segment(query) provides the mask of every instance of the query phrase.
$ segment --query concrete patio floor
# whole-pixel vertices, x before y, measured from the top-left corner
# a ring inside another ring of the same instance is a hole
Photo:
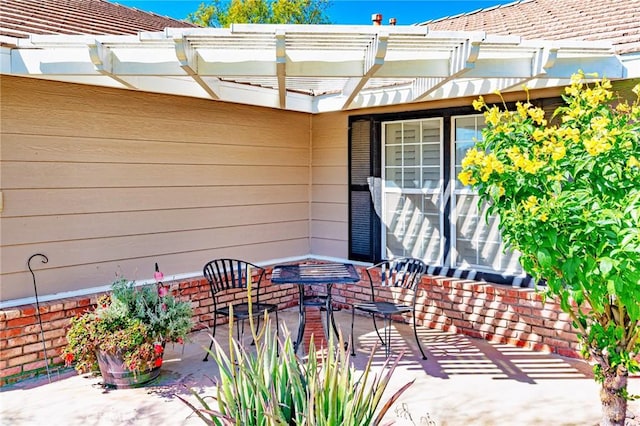
[[[394,323],[393,352],[397,353],[404,350],[405,354],[387,389],[392,394],[407,381],[417,380],[400,398],[385,419],[398,425],[597,425],[600,418],[599,386],[592,379],[590,366],[584,362],[425,328],[418,330],[429,360],[421,361],[411,328],[404,324]],[[215,361],[202,362],[203,348],[210,341],[206,332],[196,332],[188,344],[168,346],[160,378],[151,385],[139,389],[107,390],[101,387],[100,378],[81,376],[69,371],[54,372],[52,384],[44,377],[2,388],[0,392],[0,421],[2,425],[195,425],[203,423],[174,394],[179,394],[193,400],[186,387],[196,389],[201,395],[215,395],[212,379],[217,373]],[[358,316],[356,320],[357,355],[353,360],[355,367],[361,370],[377,338],[369,318]],[[295,333],[297,309],[282,311],[280,316],[290,330]],[[348,332],[350,321],[350,312],[337,312],[336,321]],[[379,370],[384,361],[384,349],[380,347],[374,356],[374,367]],[[631,378],[629,391],[640,394],[640,378]],[[223,345],[227,335],[227,326],[222,326],[216,331]],[[640,414],[640,402],[630,403],[630,411]]]

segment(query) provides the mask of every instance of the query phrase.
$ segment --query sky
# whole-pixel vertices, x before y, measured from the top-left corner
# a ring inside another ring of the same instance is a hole
[[[398,25],[409,25],[458,14],[498,5],[511,3],[515,0],[385,0],[331,0],[331,6],[326,13],[333,24],[371,25],[371,15],[380,12],[383,16],[383,24],[388,24],[389,18],[395,17]],[[188,14],[195,11],[204,0],[111,0],[113,2],[177,19],[185,19]]]

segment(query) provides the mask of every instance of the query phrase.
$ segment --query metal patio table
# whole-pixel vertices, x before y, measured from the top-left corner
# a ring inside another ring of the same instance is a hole
[[[333,284],[353,284],[360,281],[360,276],[352,263],[302,263],[300,264],[287,264],[273,266],[271,280],[272,284],[297,284],[299,289],[299,318],[297,338],[294,344],[294,350],[297,351],[303,338],[306,320],[305,307],[310,306],[316,306],[326,309],[327,332],[330,323],[337,337],[338,333],[333,314],[332,293]],[[322,295],[305,296],[305,287],[311,285],[326,285],[326,294]]]

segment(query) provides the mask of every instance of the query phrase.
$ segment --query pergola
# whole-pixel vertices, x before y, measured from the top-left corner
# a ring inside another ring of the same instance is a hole
[[[453,32],[431,31],[426,26],[366,26],[237,24],[227,28],[169,28],[162,32],[140,32],[137,36],[53,35],[33,35],[27,39],[0,37],[2,74],[194,97],[312,113],[316,113],[417,102],[522,90],[524,83],[531,89],[565,86],[570,76],[579,69],[613,79],[628,78],[640,75],[637,65],[632,71],[614,52],[610,42],[525,40],[518,36],[500,36],[477,32]]]

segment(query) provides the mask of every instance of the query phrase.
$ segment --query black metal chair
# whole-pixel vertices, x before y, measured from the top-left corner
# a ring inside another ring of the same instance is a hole
[[[242,331],[244,331],[244,321],[251,316],[257,317],[257,323],[259,328],[260,318],[266,312],[275,312],[276,331],[278,335],[278,315],[277,304],[260,303],[260,286],[265,273],[265,269],[251,263],[241,260],[224,258],[212,260],[203,267],[203,274],[209,283],[213,301],[214,312],[212,336],[215,337],[216,328],[218,315],[230,317],[230,306],[233,306],[233,316],[236,321],[238,340],[240,336],[240,323],[242,323]],[[239,289],[247,289],[248,283],[247,276],[250,267],[252,276],[258,275],[257,281],[252,281],[252,310],[250,314],[248,302],[238,303],[228,303],[223,307],[219,307],[219,297],[230,290]],[[210,352],[213,346],[213,340],[208,348]],[[203,361],[208,361],[208,351]]]
[[[395,315],[412,312],[414,333],[418,347],[422,355],[422,359],[427,359],[419,340],[416,325],[416,314],[415,310],[417,289],[423,275],[427,270],[427,265],[419,259],[411,258],[398,258],[391,260],[385,260],[366,269],[371,291],[371,301],[367,302],[354,304],[352,309],[351,340],[352,355],[355,355],[353,328],[356,310],[364,312],[372,316],[375,330],[382,344],[385,348],[385,356],[389,358],[391,342],[391,317]],[[409,298],[405,298],[405,303],[394,303],[376,299],[376,288],[370,271],[375,268],[381,268],[380,274],[381,280],[379,287],[391,287],[407,289]],[[384,339],[380,334],[376,322],[376,316],[383,316],[384,326]]]

